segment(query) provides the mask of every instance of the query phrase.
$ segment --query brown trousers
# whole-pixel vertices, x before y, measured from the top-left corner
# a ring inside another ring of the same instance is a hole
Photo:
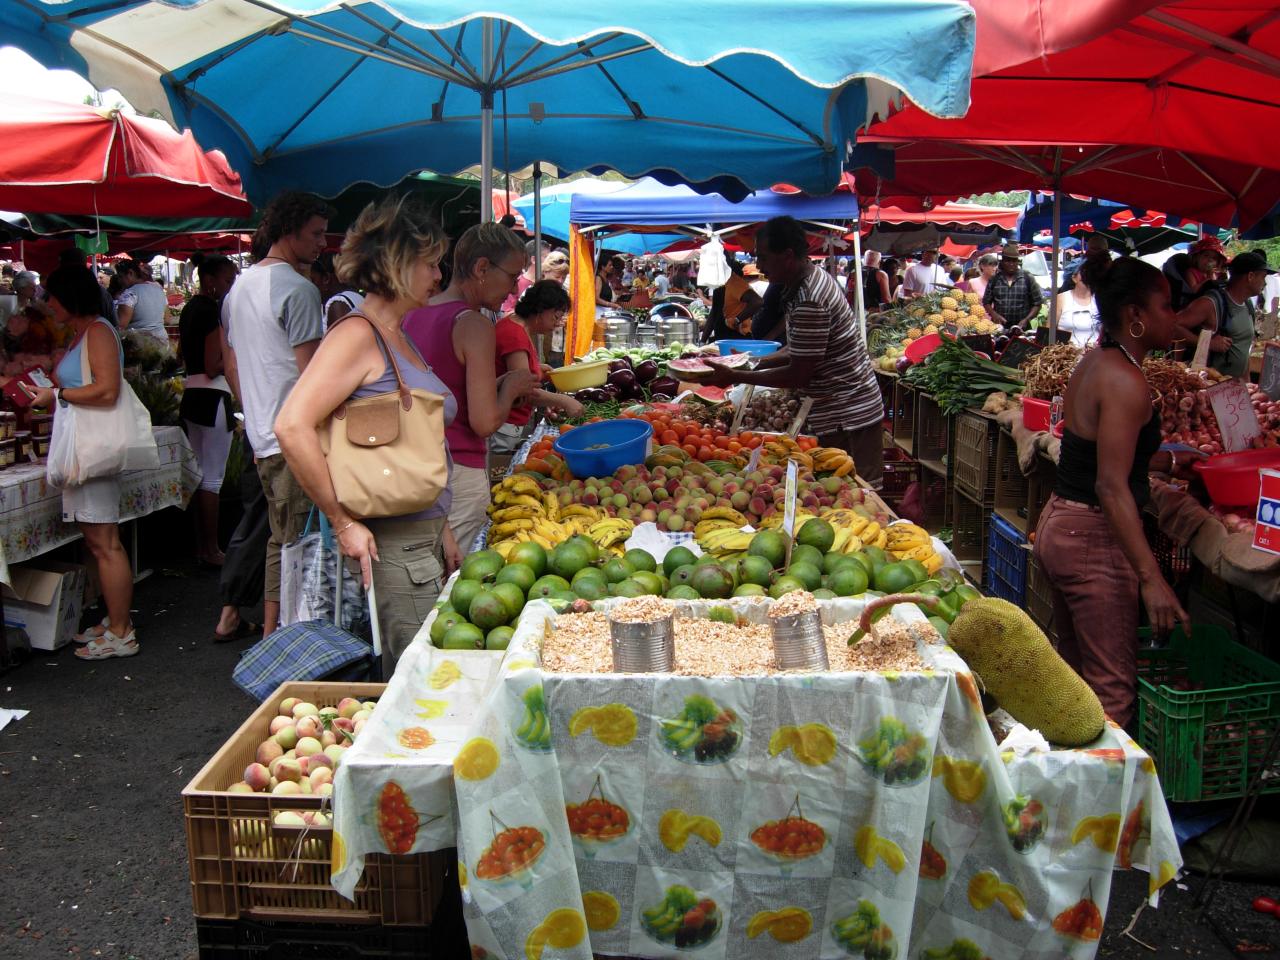
[[[1053,586],[1054,624],[1059,655],[1081,675],[1098,696],[1107,715],[1121,726],[1128,724],[1135,712],[1140,590],[1136,574],[1100,508],[1063,499],[1054,494],[1040,515],[1033,552]]]
[[[857,474],[871,487],[877,490],[882,488],[884,447],[883,438],[884,430],[882,422],[878,421],[872,425],[861,428],[838,431],[817,436],[820,446],[844,449],[854,461]]]

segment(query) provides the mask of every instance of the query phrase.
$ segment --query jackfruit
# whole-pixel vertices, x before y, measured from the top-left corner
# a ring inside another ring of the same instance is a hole
[[[966,602],[949,629],[948,642],[982,680],[986,692],[1018,721],[1041,732],[1052,743],[1070,747],[1083,746],[1096,740],[1105,728],[1105,713],[1096,695],[1080,676],[1057,654],[1043,633],[1023,610],[1003,599],[983,598]]]

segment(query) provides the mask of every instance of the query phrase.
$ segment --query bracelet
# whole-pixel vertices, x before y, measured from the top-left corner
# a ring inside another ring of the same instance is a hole
[[[334,532],[335,536],[339,536],[348,529],[356,523],[357,521],[353,519],[349,521],[343,526],[339,529]]]

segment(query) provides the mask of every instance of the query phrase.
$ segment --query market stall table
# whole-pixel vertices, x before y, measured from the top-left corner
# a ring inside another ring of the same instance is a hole
[[[62,522],[62,492],[47,483],[44,461],[16,465],[0,472],[0,580],[10,584],[9,565],[32,559],[81,537],[76,525]],[[131,521],[171,506],[184,507],[198,486],[201,475],[193,450],[180,426],[153,427],[158,453],[158,467],[125,473],[121,478],[120,523]]]
[[[987,957],[1090,957],[1095,952],[1115,866],[1149,866],[1153,895],[1182,864],[1153,763],[1123,732],[1110,726],[1091,748],[1016,755],[998,748],[979,707],[972,675],[948,647],[920,644],[927,670],[722,677],[553,673],[542,670],[539,652],[554,615],[548,603],[529,603],[506,654],[434,649],[424,627],[399,667],[367,728],[338,771],[335,790],[335,888],[350,894],[368,852],[418,852],[457,846],[469,936],[477,956],[536,958],[549,945],[557,958],[599,954],[658,958],[679,949],[654,915],[690,890],[716,921],[701,927],[699,957],[764,956],[789,942],[796,957],[916,957],[925,948],[945,951],[968,939]],[[723,756],[707,760],[673,753],[662,732],[698,696],[735,713],[736,742]],[[821,836],[817,848],[799,857],[771,851],[758,841],[763,826],[785,820]],[[618,829],[572,832],[565,808],[592,800]],[[825,726],[829,751],[776,742],[783,726]],[[874,761],[878,741],[900,726],[914,747],[887,766]],[[861,600],[823,601],[827,621],[855,619]],[[747,617],[763,617],[763,602],[730,601]],[[917,610],[898,608],[899,620],[923,622]]]

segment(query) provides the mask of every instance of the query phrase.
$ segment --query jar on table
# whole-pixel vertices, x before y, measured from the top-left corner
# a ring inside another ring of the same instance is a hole
[[[14,440],[17,427],[17,417],[16,413],[9,411],[0,411],[0,440]]]
[[[16,440],[8,439],[4,440],[0,440],[0,470],[14,466],[16,454]]]
[[[33,436],[32,441],[34,454],[37,459],[42,460],[47,459],[51,443],[51,436]]]
[[[53,421],[54,417],[50,414],[31,415],[30,422],[31,431],[33,438],[47,438],[51,437]]]
[[[27,430],[16,430],[14,436],[14,441],[16,445],[15,454],[15,462],[24,463],[31,460],[33,451],[32,436],[31,431]]]

